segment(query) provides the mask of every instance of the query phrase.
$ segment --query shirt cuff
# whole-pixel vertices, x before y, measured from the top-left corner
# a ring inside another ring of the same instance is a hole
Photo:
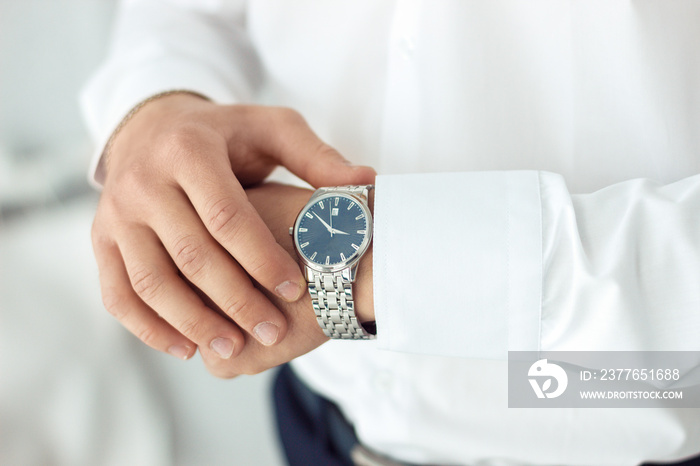
[[[376,181],[373,271],[375,315],[377,321],[378,347],[387,350],[445,356],[491,359],[506,359],[508,351],[535,351],[539,349],[542,272],[541,204],[538,171],[503,171],[379,176]]]

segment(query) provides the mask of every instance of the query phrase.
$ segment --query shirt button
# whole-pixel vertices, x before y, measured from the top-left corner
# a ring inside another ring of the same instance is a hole
[[[407,59],[411,59],[415,50],[415,42],[411,37],[405,36],[401,38],[399,43],[399,47],[404,58]]]

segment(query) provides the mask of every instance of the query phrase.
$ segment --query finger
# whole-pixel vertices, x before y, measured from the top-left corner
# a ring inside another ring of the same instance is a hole
[[[266,120],[273,119],[255,125],[250,135],[254,138],[254,144],[258,145],[266,154],[298,176],[315,187],[370,184],[374,182],[377,173],[370,167],[353,165],[336,150],[324,142],[314,133],[301,115],[294,110],[283,108],[276,108],[261,116]]]
[[[210,235],[182,193],[178,191],[173,195],[181,198],[179,204],[184,206],[177,211],[163,211],[155,216],[151,225],[158,233],[162,242],[177,266],[187,279],[206,295],[210,299],[241,328],[265,345],[271,345],[284,338],[287,326],[284,315],[254,286],[246,273]]]
[[[266,289],[289,302],[295,301],[303,295],[306,285],[297,262],[277,243],[274,237],[255,209],[249,202],[243,189],[233,174],[227,159],[212,157],[206,160],[194,158],[189,167],[184,167],[176,172],[177,181],[185,192],[200,219],[213,238],[229,252],[246,272]],[[171,213],[171,219],[178,215],[180,211]]]
[[[286,338],[274,347],[266,347],[251,339],[247,339],[244,349],[234,360],[228,361],[202,354],[202,359],[208,371],[219,378],[231,378],[241,374],[250,375],[257,374],[291,360],[308,352],[328,340],[327,336],[322,332],[312,312],[308,312],[311,307],[310,297],[306,296],[305,298],[295,303],[287,304],[271,298],[278,305],[284,307],[290,323]]]
[[[196,351],[196,345],[161,318],[140,299],[134,292],[123,264],[123,259],[117,247],[113,245],[102,245],[95,242],[94,246],[100,277],[100,281],[103,303],[108,312],[114,316],[124,327],[146,344],[154,349],[166,352],[180,359],[186,360],[192,357]]]
[[[151,230],[144,227],[135,227],[118,233],[118,241],[132,288],[143,301],[183,335],[199,346],[201,354],[213,350],[220,358],[228,359],[238,354],[243,347],[244,339],[242,332],[233,323],[206,306],[191,288],[179,277],[175,266],[155,234]]]

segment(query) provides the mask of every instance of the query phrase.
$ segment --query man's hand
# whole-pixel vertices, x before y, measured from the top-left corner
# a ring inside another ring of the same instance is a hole
[[[202,357],[209,371],[219,377],[229,378],[242,374],[255,374],[289,361],[310,351],[328,340],[316,320],[309,295],[306,291],[303,298],[293,303],[287,303],[276,297],[268,294],[270,298],[286,315],[288,326],[285,339],[273,347],[267,347],[247,336],[245,346],[239,355],[229,360],[224,360],[203,352]],[[279,243],[290,257],[296,257],[292,238],[289,234],[289,227],[293,225],[297,215],[312,195],[312,191],[273,183],[269,183],[247,190],[248,198]],[[372,248],[370,248],[361,260],[353,290],[355,309],[361,322],[374,321],[372,278]],[[358,340],[355,344],[367,344]]]
[[[314,134],[300,115],[288,109],[253,106],[220,106],[189,94],[175,94],[149,102],[128,121],[114,139],[107,163],[107,175],[92,230],[93,245],[98,264],[104,305],[124,326],[150,346],[187,360],[199,348],[204,358],[227,360],[239,354],[250,335],[265,346],[281,342],[287,331],[285,316],[261,293],[263,289],[283,302],[294,302],[304,294],[305,283],[296,261],[279,245],[246,196],[243,188],[262,181],[279,163],[313,185],[361,184],[372,181],[375,171],[366,167],[353,167]]]

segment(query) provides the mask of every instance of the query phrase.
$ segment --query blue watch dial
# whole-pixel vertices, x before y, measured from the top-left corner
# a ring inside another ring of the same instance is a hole
[[[342,194],[333,193],[319,199],[301,212],[296,233],[296,240],[298,249],[305,258],[311,262],[322,266],[331,267],[351,261],[362,251],[368,238],[368,215],[357,200]]]

